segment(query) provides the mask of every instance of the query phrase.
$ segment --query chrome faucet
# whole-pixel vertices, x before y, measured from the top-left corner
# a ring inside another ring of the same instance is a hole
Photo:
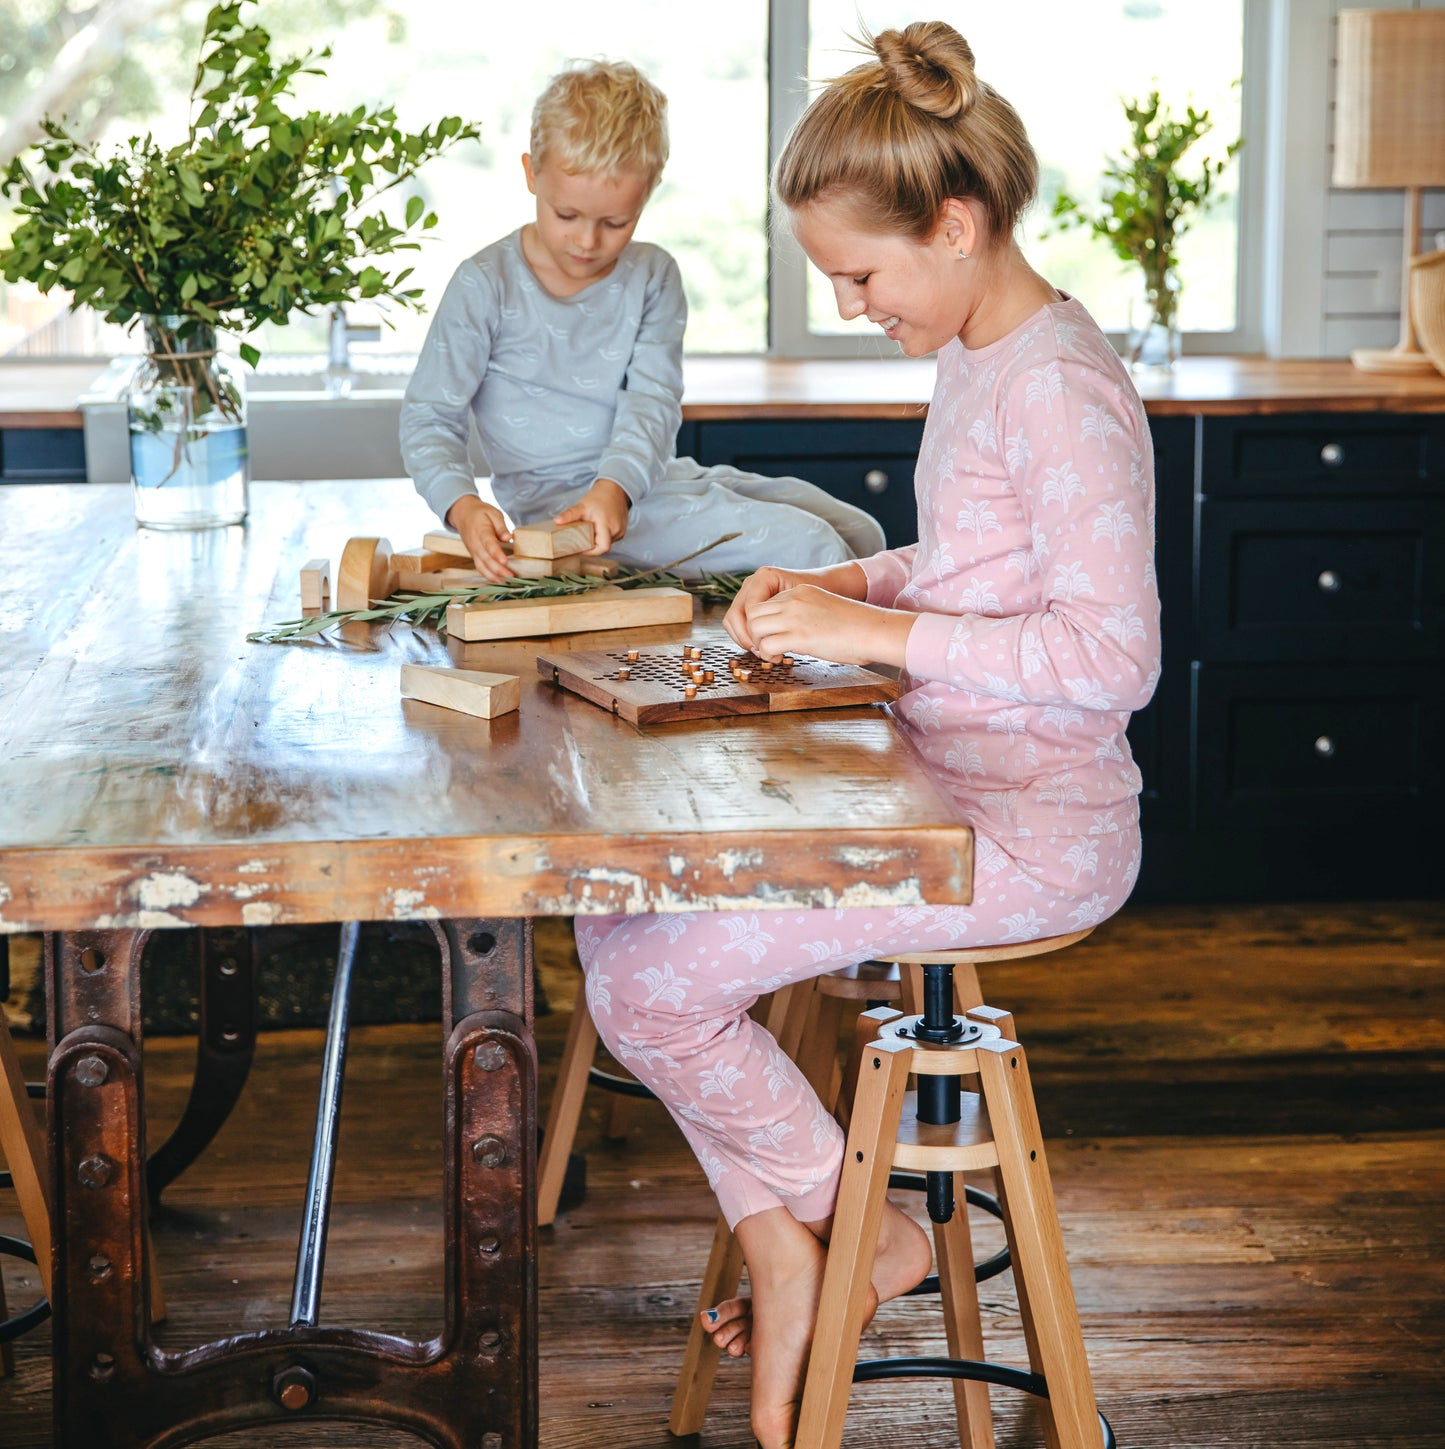
[[[325,390],[328,397],[341,398],[349,396],[357,375],[350,360],[350,345],[354,342],[379,342],[381,337],[380,325],[357,325],[348,320],[344,304],[337,303],[330,310],[330,323],[327,365],[324,372]]]

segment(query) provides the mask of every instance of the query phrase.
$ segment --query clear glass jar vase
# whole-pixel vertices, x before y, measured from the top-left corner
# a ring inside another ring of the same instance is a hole
[[[144,318],[147,350],[127,390],[131,470],[137,523],[148,528],[177,530],[214,528],[242,522],[247,515],[249,467],[244,373],[239,362],[217,351],[215,328],[185,316]]]
[[[1177,276],[1171,271],[1159,282],[1146,272],[1142,285],[1130,299],[1128,336],[1126,358],[1130,371],[1137,373],[1167,373],[1174,369],[1181,354],[1182,346],[1178,318],[1178,309],[1180,285]]]

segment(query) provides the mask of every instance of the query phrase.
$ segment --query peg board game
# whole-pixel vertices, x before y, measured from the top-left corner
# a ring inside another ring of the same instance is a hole
[[[896,700],[899,688],[893,679],[856,666],[837,664],[802,656],[787,656],[772,665],[730,645],[705,644],[574,652],[537,656],[538,671],[558,685],[637,725],[741,714],[833,708]]]

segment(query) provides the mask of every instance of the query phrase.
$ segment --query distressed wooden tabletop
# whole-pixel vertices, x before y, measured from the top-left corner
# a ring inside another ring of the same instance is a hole
[[[382,533],[398,548],[414,545],[433,521],[406,481],[253,485],[249,524],[202,534],[137,531],[127,486],[0,486],[0,931],[830,905],[968,902],[973,836],[881,707],[723,719],[639,730],[538,677],[538,652],[682,640],[685,626],[505,643],[451,644],[431,630],[348,625],[345,639],[299,645],[246,644],[246,632],[298,613],[298,569],[314,555],[337,559],[348,536]],[[519,675],[522,708],[490,722],[399,697],[401,663],[432,662]],[[699,611],[692,637],[718,631],[719,610]]]

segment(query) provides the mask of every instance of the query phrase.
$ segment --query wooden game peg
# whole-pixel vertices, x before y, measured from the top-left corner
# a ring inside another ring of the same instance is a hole
[[[391,547],[388,539],[363,537],[349,539],[340,558],[335,596],[337,609],[343,611],[366,610],[374,600],[387,599],[396,588],[394,572],[391,567]]]
[[[684,691],[685,698],[692,699],[696,697],[697,689],[697,685],[689,683],[685,686]]]
[[[710,684],[715,682],[715,671],[711,670],[706,670],[704,673],[704,682]]]
[[[330,560],[325,558],[316,558],[309,561],[300,572],[301,607],[303,611],[312,610],[321,611],[330,608]]]
[[[617,671],[617,678],[622,681],[630,680],[631,675],[631,669],[625,665],[621,665]]]
[[[626,652],[626,658],[629,664],[638,662],[640,656],[638,649],[628,649]]]
[[[702,648],[694,646],[689,648],[688,653],[688,657],[692,660],[696,661],[702,659]]]

